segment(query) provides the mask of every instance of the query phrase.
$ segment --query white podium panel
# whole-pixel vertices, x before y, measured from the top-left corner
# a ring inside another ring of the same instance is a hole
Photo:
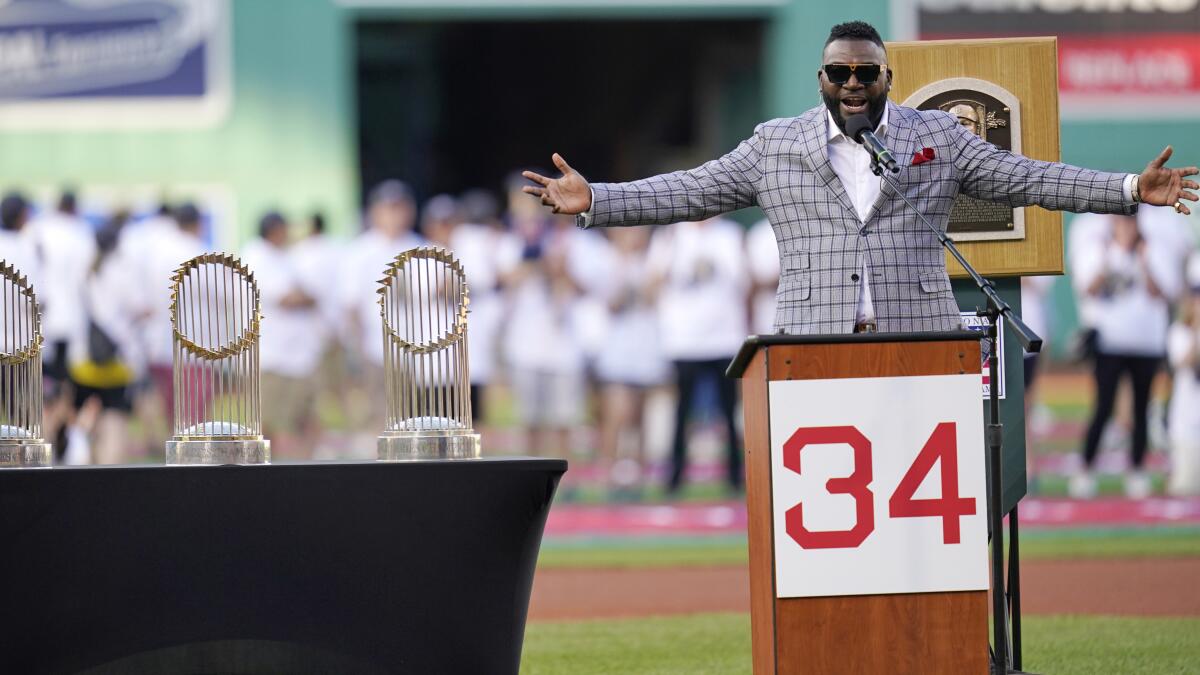
[[[773,381],[769,385],[776,594],[777,598],[978,590],[989,588],[983,419],[979,399],[981,376],[977,373],[962,375]]]

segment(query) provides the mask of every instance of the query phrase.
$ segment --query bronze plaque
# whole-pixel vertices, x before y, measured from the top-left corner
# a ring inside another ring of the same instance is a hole
[[[984,140],[1006,150],[1020,153],[1019,107],[1015,96],[995,84],[971,78],[951,78],[932,83],[920,89],[905,101],[904,105],[923,110],[941,110],[955,115],[960,124]],[[1023,209],[983,200],[960,194],[953,205],[947,232],[956,241],[1008,239],[1024,239]]]

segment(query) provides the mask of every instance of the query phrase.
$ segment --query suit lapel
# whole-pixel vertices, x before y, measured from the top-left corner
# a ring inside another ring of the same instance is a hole
[[[918,143],[908,109],[898,107],[889,102],[888,129],[884,141],[890,148],[900,167],[900,172],[892,175],[892,180],[903,187],[902,179],[912,162],[912,158],[917,149]],[[867,216],[866,222],[873,220],[888,200],[898,200],[897,192],[888,181],[884,180],[881,184],[880,193]]]
[[[821,107],[821,114],[816,121],[802,119],[798,125],[801,154],[806,164],[824,184],[826,188],[838,199],[841,204],[857,222],[858,216],[841,181],[837,176],[828,160],[826,118],[824,107]]]

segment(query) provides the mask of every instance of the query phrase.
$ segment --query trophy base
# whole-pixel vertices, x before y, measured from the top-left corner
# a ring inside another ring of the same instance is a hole
[[[174,439],[166,442],[166,465],[249,465],[270,463],[270,440],[259,439]]]
[[[468,430],[450,430],[446,431],[398,431],[386,432],[378,438],[378,461],[407,461],[433,459],[468,459],[481,457],[481,444],[480,435]]]
[[[12,468],[16,467],[29,468],[37,468],[52,467],[53,461],[52,444],[43,442],[18,442],[0,442],[0,468]]]

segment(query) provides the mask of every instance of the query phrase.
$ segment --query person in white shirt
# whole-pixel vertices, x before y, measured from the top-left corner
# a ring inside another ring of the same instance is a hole
[[[385,381],[383,366],[382,320],[378,300],[379,281],[387,267],[399,253],[422,245],[422,239],[413,232],[416,216],[416,205],[410,188],[399,180],[388,180],[373,188],[369,194],[365,219],[365,230],[346,246],[342,274],[341,300],[344,323],[347,327],[347,346],[352,372],[358,372],[359,393],[348,403],[351,429],[361,430],[364,442],[368,436],[372,439],[382,430],[386,420]]]
[[[43,278],[39,299],[43,307],[42,327],[45,344],[45,376],[52,381],[70,385],[67,370],[67,347],[72,339],[86,330],[86,313],[83,307],[83,294],[89,270],[96,256],[96,245],[92,227],[78,215],[75,194],[66,191],[60,198],[56,210],[37,215],[29,224],[37,254],[40,258]]]
[[[308,235],[291,245],[289,252],[300,286],[315,302],[320,321],[315,323],[313,337],[319,343],[321,352],[318,374],[314,379],[314,395],[318,408],[333,407],[342,409],[351,391],[346,361],[346,345],[347,329],[344,321],[341,288],[338,283],[344,275],[345,242],[328,234],[324,215],[318,212],[310,215]],[[320,458],[323,450],[329,447],[324,427],[318,431],[314,444],[314,456]]]
[[[41,291],[41,265],[36,253],[33,240],[27,227],[30,213],[29,202],[20,193],[9,193],[0,200],[0,259],[6,262],[26,277],[37,296]]]
[[[530,449],[539,456],[566,457],[569,450],[570,431],[583,421],[586,393],[584,349],[578,337],[575,311],[583,290],[580,280],[573,276],[569,259],[578,234],[570,220],[543,216],[535,203],[513,196],[510,200],[509,224],[522,247],[504,253],[518,253],[517,260],[503,260],[500,267],[511,270],[504,278],[508,294],[507,324],[502,346],[509,377],[517,402],[518,415]]]
[[[172,220],[163,224],[139,243],[136,267],[140,288],[145,291],[141,297],[140,311],[143,343],[148,364],[147,368],[160,410],[151,426],[154,447],[160,447],[166,433],[160,429],[159,420],[166,420],[166,429],[170,428],[170,415],[174,408],[173,344],[169,294],[171,279],[179,265],[206,251],[201,237],[202,217],[200,210],[192,203],[183,203],[172,210]]]
[[[1147,497],[1152,486],[1142,468],[1148,446],[1148,409],[1153,380],[1165,354],[1170,300],[1164,289],[1172,272],[1155,260],[1156,251],[1142,236],[1136,219],[1128,216],[1111,216],[1111,235],[1106,246],[1094,248],[1091,259],[1083,260],[1076,270],[1095,304],[1096,351],[1094,372],[1097,396],[1083,449],[1085,471],[1072,477],[1069,487],[1073,495],[1083,497],[1094,495],[1095,485],[1090,469],[1096,457],[1104,428],[1112,414],[1119,380],[1127,374],[1132,381],[1134,425],[1131,446],[1132,472],[1126,476],[1126,492],[1132,497]]]
[[[645,470],[644,446],[646,433],[643,414],[648,392],[671,379],[670,368],[661,348],[654,296],[651,286],[649,251],[650,232],[649,228],[622,228],[608,231],[613,246],[605,297],[610,315],[608,329],[596,365],[596,374],[602,386],[599,449],[598,460],[610,492],[617,497],[637,495]],[[622,440],[628,441],[629,451],[621,458]]]
[[[262,306],[260,353],[263,435],[272,439],[273,452],[284,458],[311,459],[316,431],[316,374],[322,353],[321,318],[315,298],[307,292],[288,249],[289,227],[283,215],[270,211],[260,219],[259,237],[247,243],[243,250],[242,261],[252,272],[257,280]]]
[[[68,454],[98,464],[117,464],[127,462],[131,456],[128,433],[129,419],[133,410],[132,385],[145,371],[145,357],[137,328],[141,291],[138,277],[119,253],[119,237],[129,214],[118,211],[96,235],[97,256],[89,271],[83,304],[88,322],[87,330],[74,336],[68,347],[69,374],[74,385],[74,407],[86,418],[82,411],[89,407],[99,407],[93,414],[94,422],[84,426],[88,429],[87,452],[75,447],[79,437],[68,439]]]
[[[485,445],[490,432],[486,405],[489,388],[497,376],[499,341],[503,329],[504,303],[502,280],[520,260],[520,242],[505,229],[499,218],[497,200],[486,190],[472,190],[463,194],[460,200],[464,221],[452,230],[449,241],[450,247],[463,265],[470,293],[470,310],[468,316],[468,357],[471,388],[471,401],[476,431],[484,436]]]
[[[658,326],[664,354],[674,365],[678,394],[672,450],[672,466],[667,485],[668,492],[676,493],[683,483],[687,457],[687,425],[698,386],[706,379],[716,384],[720,412],[727,431],[728,455],[728,483],[733,491],[740,491],[742,484],[741,442],[735,424],[736,389],[734,381],[724,376],[725,369],[747,335],[748,327],[744,301],[749,283],[744,254],[743,229],[739,224],[721,217],[695,223],[680,223],[656,232],[648,254],[657,295]]]
[[[777,300],[776,293],[780,277],[780,257],[775,233],[769,221],[764,219],[751,226],[746,235],[747,258],[749,265],[749,272],[752,284],[750,298],[751,328],[754,334],[765,335],[773,334]]]
[[[1175,496],[1200,496],[1200,252],[1194,252],[1187,267],[1186,279],[1188,290],[1181,301],[1178,319],[1169,329],[1167,350],[1169,363],[1174,375],[1169,415],[1171,422],[1169,429],[1171,453],[1171,471],[1167,486],[1168,493]]]

